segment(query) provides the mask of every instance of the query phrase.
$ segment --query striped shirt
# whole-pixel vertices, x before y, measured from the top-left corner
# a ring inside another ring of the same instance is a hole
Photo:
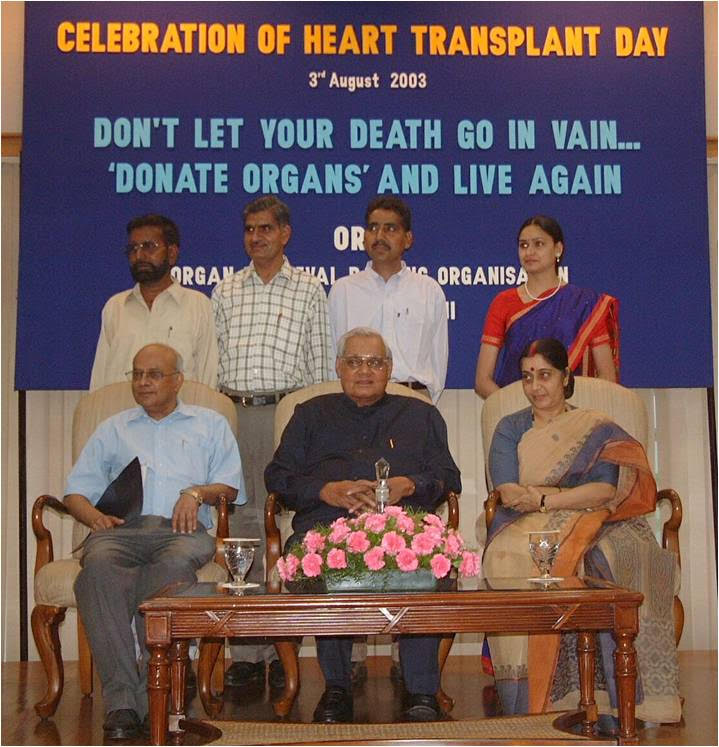
[[[291,390],[330,379],[332,369],[332,353],[326,295],[319,280],[301,270],[292,267],[286,258],[278,273],[266,284],[260,279],[252,264],[224,279],[213,289],[212,302],[219,352],[218,384],[242,393],[253,394]]]

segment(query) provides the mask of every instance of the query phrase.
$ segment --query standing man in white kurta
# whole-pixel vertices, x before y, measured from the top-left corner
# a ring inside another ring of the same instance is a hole
[[[125,374],[131,369],[134,356],[144,346],[153,343],[167,344],[180,353],[184,362],[186,379],[199,381],[215,389],[217,372],[217,346],[210,300],[205,294],[182,286],[171,278],[171,270],[178,260],[180,241],[178,228],[172,220],[159,214],[148,214],[132,219],[127,226],[128,244],[123,248],[136,286],[111,297],[103,308],[101,326],[90,382],[91,391],[111,383],[127,380]]]
[[[413,272],[403,260],[404,253],[412,246],[411,211],[404,201],[394,196],[379,196],[368,205],[365,217],[364,247],[370,259],[363,271],[338,279],[329,293],[330,318],[334,343],[346,332],[356,327],[369,327],[379,331],[393,351],[393,378],[415,389],[426,388],[432,400],[436,404],[445,385],[448,360],[448,327],[445,295],[434,278]]]
[[[244,247],[251,261],[248,266],[221,281],[214,289],[212,298],[219,352],[218,384],[220,389],[236,403],[238,418],[238,439],[249,501],[230,514],[230,529],[234,536],[255,537],[262,539],[247,579],[264,583],[264,506],[266,495],[264,471],[274,455],[274,414],[277,402],[288,392],[331,378],[332,349],[325,291],[318,279],[290,265],[283,252],[292,235],[289,208],[275,196],[263,196],[248,204],[244,210]],[[284,675],[272,645],[244,638],[231,647],[233,663],[225,674],[225,685],[244,687],[254,682],[264,684],[266,661],[270,661],[269,680],[271,687],[283,686]]]

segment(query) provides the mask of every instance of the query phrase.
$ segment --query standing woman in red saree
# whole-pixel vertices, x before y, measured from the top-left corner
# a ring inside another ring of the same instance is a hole
[[[498,294],[490,305],[485,322],[476,370],[475,391],[485,399],[493,391],[519,379],[519,355],[528,342],[542,338],[554,338],[560,340],[568,351],[570,368],[576,375],[594,376],[614,381],[619,380],[619,336],[618,301],[612,296],[562,282],[557,270],[564,256],[565,247],[562,229],[556,220],[547,216],[537,215],[525,220],[518,233],[518,250],[520,263],[527,275],[527,281],[517,288],[511,288]]]

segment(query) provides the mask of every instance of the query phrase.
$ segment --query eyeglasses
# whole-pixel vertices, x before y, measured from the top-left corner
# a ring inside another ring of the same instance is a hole
[[[365,355],[361,356],[344,356],[340,359],[352,370],[359,370],[365,362],[369,369],[376,370],[384,368],[387,365],[388,359],[369,355]]]
[[[159,382],[165,377],[173,376],[179,373],[177,370],[169,373],[164,373],[161,371],[156,369],[146,370],[138,370],[134,369],[125,373],[128,380],[135,382],[141,381],[145,377],[154,382]]]
[[[123,248],[124,255],[128,256],[141,250],[144,252],[149,253],[153,252],[162,245],[153,240],[146,240],[141,242],[129,243]]]

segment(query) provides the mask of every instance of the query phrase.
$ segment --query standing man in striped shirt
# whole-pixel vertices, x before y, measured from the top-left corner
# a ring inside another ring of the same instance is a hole
[[[263,582],[264,532],[263,512],[265,495],[264,471],[274,454],[273,432],[275,405],[288,392],[331,378],[332,348],[325,290],[317,278],[291,266],[283,252],[292,234],[289,208],[275,196],[263,196],[248,204],[243,211],[245,249],[251,261],[249,265],[218,283],[211,295],[219,352],[218,385],[236,404],[238,415],[238,439],[249,501],[230,516],[231,536],[259,537],[263,541],[247,580]],[[231,647],[233,663],[226,673],[225,684],[233,686],[242,686],[254,681],[264,682],[265,660],[270,660],[270,686],[282,687],[283,673],[273,647],[266,643],[251,643]]]

